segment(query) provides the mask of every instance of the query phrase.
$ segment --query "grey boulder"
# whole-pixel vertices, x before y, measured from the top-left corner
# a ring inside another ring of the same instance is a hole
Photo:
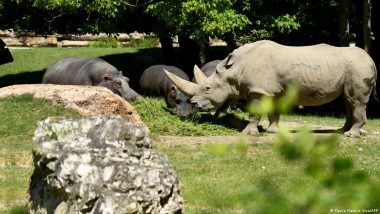
[[[39,123],[33,138],[33,158],[35,169],[31,178],[28,196],[29,200],[29,213],[182,213],[183,201],[180,190],[180,183],[175,171],[168,162],[166,157],[151,150],[152,143],[143,126],[134,124],[119,117],[96,117],[84,119],[49,118]]]

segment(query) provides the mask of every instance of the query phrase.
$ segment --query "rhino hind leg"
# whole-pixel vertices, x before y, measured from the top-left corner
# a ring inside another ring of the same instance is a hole
[[[350,130],[353,124],[353,112],[352,103],[351,105],[347,98],[343,99],[345,100],[346,114],[346,120],[344,125],[341,129],[337,130],[342,133],[346,132]]]
[[[360,136],[363,132],[361,129],[363,125],[367,122],[366,113],[366,104],[360,103],[356,101],[356,102],[353,103],[352,108],[352,125],[350,129],[348,131],[344,132],[344,136],[351,137],[360,137]]]
[[[267,129],[265,130],[268,132],[273,133],[277,132],[277,127],[279,122],[280,116],[278,113],[275,113],[271,115],[268,115],[269,125]]]

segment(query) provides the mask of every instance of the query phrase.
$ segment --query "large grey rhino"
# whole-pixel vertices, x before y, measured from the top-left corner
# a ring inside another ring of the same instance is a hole
[[[371,91],[375,88],[377,75],[375,64],[369,55],[361,49],[356,47],[335,47],[324,44],[297,47],[285,46],[268,40],[264,40],[242,46],[235,50],[217,66],[216,73],[207,78],[196,65],[194,69],[194,74],[197,83],[189,82],[167,72],[168,77],[185,93],[191,97],[194,106],[204,111],[216,111],[227,99],[244,99],[251,102],[257,102],[261,96],[272,96],[276,98],[282,95],[291,84],[298,84],[299,88],[298,104],[305,106],[315,106],[327,103],[343,94],[346,105],[346,121],[342,129],[347,137],[359,137],[361,133],[361,128],[366,122],[366,107]],[[257,126],[261,118],[253,115],[249,117],[249,122],[243,133],[254,134],[258,132]],[[269,123],[268,131],[275,131],[279,118],[279,114],[268,115]],[[376,90],[373,94],[376,98]]]
[[[129,101],[136,99],[140,95],[129,87],[129,79],[121,74],[123,73],[107,62],[99,58],[70,57],[61,60],[49,66],[43,77],[42,82],[46,84],[75,85],[85,85],[102,86],[107,88]]]

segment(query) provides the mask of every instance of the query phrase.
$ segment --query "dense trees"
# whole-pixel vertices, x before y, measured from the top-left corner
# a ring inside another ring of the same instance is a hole
[[[357,1],[349,0],[322,0],[318,1],[308,0],[182,0],[99,0],[92,1],[84,0],[0,0],[0,28],[9,28],[46,33],[58,32],[62,33],[111,32],[146,31],[154,31],[159,35],[168,63],[175,63],[170,38],[175,35],[179,36],[181,58],[186,58],[189,63],[181,65],[187,69],[195,63],[200,64],[209,59],[207,54],[209,38],[220,38],[227,42],[231,49],[237,45],[262,39],[271,39],[282,43],[296,45],[313,44],[323,42],[338,45],[348,45],[349,34],[356,34],[357,44],[378,57],[379,44],[375,39],[379,32],[380,27],[371,21],[375,19],[379,4],[370,0]]]

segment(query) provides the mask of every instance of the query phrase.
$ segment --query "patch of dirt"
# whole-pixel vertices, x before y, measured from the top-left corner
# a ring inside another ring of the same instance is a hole
[[[158,146],[166,146],[189,145],[194,146],[203,144],[220,143],[235,143],[241,141],[255,144],[268,143],[273,143],[277,137],[277,133],[271,133],[263,132],[257,135],[251,136],[241,134],[237,135],[221,136],[159,136],[154,140],[154,144]],[[327,136],[336,133],[340,126],[330,126],[315,124],[309,124],[294,122],[280,122],[280,124],[287,127],[291,133],[295,133],[303,127],[306,126],[317,136]],[[378,133],[367,132],[366,135],[368,137],[374,137],[378,136]],[[268,121],[263,120],[260,124],[264,127],[268,127]]]
[[[58,104],[64,105],[65,107],[73,109],[79,112],[83,116],[88,117],[100,115],[119,115],[124,118],[134,122],[145,126],[136,110],[135,110],[131,104],[121,97],[115,94],[108,89],[103,87],[87,86],[65,85],[39,84],[27,84],[25,85],[16,85],[0,88],[0,97],[17,96],[24,94],[31,94],[36,98],[46,99]]]

